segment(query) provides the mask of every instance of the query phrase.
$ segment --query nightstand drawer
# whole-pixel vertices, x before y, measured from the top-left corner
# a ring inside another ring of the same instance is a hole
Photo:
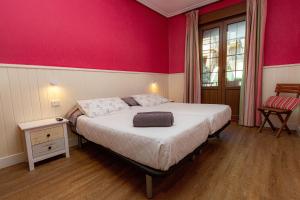
[[[58,138],[62,138],[64,137],[64,133],[63,126],[61,125],[53,127],[50,128],[47,128],[39,130],[32,131],[30,135],[31,139],[32,146],[33,145],[40,144],[46,142],[58,139]]]
[[[35,158],[52,153],[57,151],[64,150],[65,148],[65,142],[63,138],[61,139],[53,140],[48,142],[32,146],[33,157]]]

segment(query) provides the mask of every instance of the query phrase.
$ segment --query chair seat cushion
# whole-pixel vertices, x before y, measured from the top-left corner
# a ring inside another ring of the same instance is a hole
[[[264,107],[266,107],[278,109],[291,110],[291,111],[295,109],[300,103],[300,99],[299,98],[283,96],[270,96],[264,104]]]

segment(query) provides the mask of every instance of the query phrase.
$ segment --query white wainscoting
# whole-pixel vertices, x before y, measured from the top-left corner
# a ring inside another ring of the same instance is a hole
[[[291,65],[269,66],[265,67],[263,71],[263,93],[262,97],[264,103],[269,96],[275,95],[274,91],[277,83],[300,83],[300,64],[291,64]],[[298,107],[293,113],[288,123],[290,128],[294,130],[298,127],[300,126],[300,108]],[[279,120],[275,117],[273,117],[273,120],[278,127],[280,124]]]
[[[168,78],[169,84],[169,98],[177,102],[183,102],[184,96],[184,73],[172,73],[174,74],[169,74],[169,80]]]
[[[159,93],[168,97],[168,74],[152,73],[133,72],[98,70],[90,70],[71,68],[52,67],[40,66],[22,65],[0,64],[0,168],[6,166],[19,162],[25,157],[21,154],[24,152],[23,138],[20,130],[16,126],[20,122],[50,118],[57,116],[63,116],[71,107],[75,105],[75,101],[79,99],[85,99],[101,97],[126,96],[133,94],[145,93],[149,92],[149,85],[153,82],[157,82],[160,90]],[[60,107],[51,107],[51,95],[49,91],[49,82],[54,79],[58,82]],[[74,142],[74,136],[70,136],[70,140]]]

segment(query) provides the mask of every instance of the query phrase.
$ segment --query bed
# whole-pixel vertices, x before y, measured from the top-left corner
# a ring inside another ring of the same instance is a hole
[[[187,159],[192,157],[199,152],[203,145],[206,144],[207,140],[210,135],[218,135],[230,123],[231,111],[228,106],[220,105],[189,104],[177,103],[168,103],[145,107],[141,106],[135,106],[119,111],[113,112],[109,114],[92,118],[84,115],[78,117],[75,129],[71,129],[79,136],[79,143],[81,144],[83,138],[99,145],[103,147],[110,152],[124,159],[145,172],[146,178],[146,193],[148,198],[152,198],[152,176],[163,176],[168,174]],[[132,120],[135,114],[139,112],[147,112],[149,111],[171,111],[174,116],[174,125],[171,127],[160,127],[138,128],[133,127]]]
[[[177,163],[188,154],[206,141],[210,132],[209,120],[203,116],[196,116],[185,114],[173,113],[175,121],[173,127],[163,127],[135,128],[132,124],[132,120],[135,114],[144,109],[130,109],[125,111],[121,111],[108,115],[95,118],[90,118],[84,115],[78,118],[77,123],[77,130],[79,134],[83,136],[88,140],[101,145],[112,150],[117,153],[142,164],[161,171],[166,171],[173,165]]]

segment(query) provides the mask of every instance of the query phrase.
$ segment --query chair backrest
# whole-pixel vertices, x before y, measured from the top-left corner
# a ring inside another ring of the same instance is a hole
[[[275,91],[277,96],[279,96],[280,93],[292,93],[296,94],[296,97],[299,98],[300,96],[300,84],[277,84],[276,87]]]

